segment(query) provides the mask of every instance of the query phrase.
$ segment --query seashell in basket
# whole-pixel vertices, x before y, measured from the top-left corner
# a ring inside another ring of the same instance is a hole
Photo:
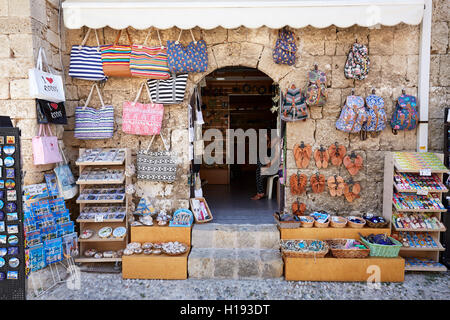
[[[313,226],[314,222],[315,221],[313,217],[307,216],[299,216],[300,222],[302,227],[309,228]]]
[[[347,224],[347,220],[345,217],[337,216],[332,216],[330,219],[330,223],[331,227],[338,228],[344,228]]]

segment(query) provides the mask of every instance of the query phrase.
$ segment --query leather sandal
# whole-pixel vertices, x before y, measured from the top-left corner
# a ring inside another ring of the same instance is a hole
[[[292,212],[293,214],[298,216],[303,215],[306,210],[306,205],[304,203],[300,203],[298,199],[292,203]]]
[[[328,149],[329,157],[330,155],[331,164],[336,166],[340,166],[341,165],[346,154],[346,150],[345,146],[341,145],[338,145],[338,143],[336,141],[335,144],[331,145]]]
[[[320,146],[320,148],[315,150],[314,155],[314,157],[316,165],[319,169],[322,168],[326,168],[328,167],[329,155],[327,150],[322,146]]]
[[[291,194],[295,195],[299,195],[305,192],[306,190],[307,181],[307,177],[306,175],[297,173],[292,175],[291,176],[289,180],[290,186]]]
[[[333,197],[338,196],[342,196],[345,187],[345,183],[342,177],[338,176],[334,175],[336,176],[332,176],[327,179],[327,183],[330,194]]]
[[[307,144],[305,145],[303,141],[302,141],[300,145],[296,144],[294,146],[294,156],[297,168],[303,168],[303,169],[308,167],[312,153],[312,149],[311,146]]]
[[[347,201],[349,202],[353,202],[355,199],[360,198],[360,195],[359,194],[361,190],[361,187],[359,183],[353,183],[352,179],[351,181],[348,185],[347,183],[344,190],[344,195]]]
[[[310,180],[311,186],[313,193],[320,193],[324,191],[325,187],[325,179],[324,175],[317,173],[316,174],[311,176]]]
[[[363,165],[363,159],[360,155],[356,155],[353,151],[352,153],[349,157],[348,155],[344,157],[343,162],[350,175],[354,176],[355,175],[362,169]]]

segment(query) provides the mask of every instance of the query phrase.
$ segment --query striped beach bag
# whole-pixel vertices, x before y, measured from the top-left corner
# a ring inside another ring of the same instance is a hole
[[[158,46],[150,47],[146,46],[148,38],[152,29],[150,29],[146,37],[143,45],[139,45],[133,44],[132,47],[130,59],[130,69],[132,76],[137,77],[155,79],[168,79],[170,75],[167,59],[167,48],[162,45],[160,35],[157,29],[157,33],[160,45]]]
[[[85,80],[100,81],[107,79],[103,71],[100,48],[101,48],[98,37],[97,31],[94,28],[94,31],[97,43],[97,46],[85,46],[87,40],[92,29],[89,29],[86,34],[81,44],[72,46],[70,58],[70,63],[69,74],[71,77]]]
[[[117,44],[119,40],[122,33],[122,30],[119,31],[115,40],[114,44],[101,47],[101,56],[103,68],[103,71],[106,76],[127,77],[131,77],[130,66],[130,57],[131,53],[132,41],[128,29],[125,29],[129,41],[129,45],[121,45]]]
[[[114,125],[114,110],[113,106],[105,106],[99,89],[96,82],[92,87],[89,95],[84,106],[75,107],[75,132],[74,134],[75,138],[84,140],[101,139],[107,139],[113,137]],[[93,93],[94,87],[96,88],[102,107],[99,109],[88,107],[88,105]]]
[[[150,91],[152,100],[156,103],[171,104],[183,103],[188,75],[188,73],[175,75],[174,73],[168,80],[161,80],[151,79],[147,80]]]

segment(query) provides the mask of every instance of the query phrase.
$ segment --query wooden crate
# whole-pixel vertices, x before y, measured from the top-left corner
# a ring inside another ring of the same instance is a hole
[[[335,228],[331,227],[325,228],[301,228],[289,229],[280,228],[280,236],[282,240],[291,239],[311,239],[324,240],[340,238],[356,239],[360,239],[359,232],[364,236],[372,234],[385,234],[390,235],[391,233],[390,228],[369,228],[365,227],[360,229],[356,229],[348,227],[342,228]]]
[[[390,258],[371,257],[364,259],[340,259],[329,257],[324,258],[284,258],[284,269],[285,279],[290,281],[367,281],[374,271],[369,269],[370,266],[377,266],[380,270],[380,282],[404,282],[405,261],[402,257]]]
[[[122,256],[122,277],[125,279],[161,279],[180,280],[187,279],[187,262],[189,251],[182,255],[176,256],[169,256],[164,254],[158,255],[143,255],[145,254],[126,256]]]
[[[175,227],[152,225],[154,226],[145,226],[131,227],[131,242],[161,242],[178,241],[183,243],[191,247],[191,227]]]

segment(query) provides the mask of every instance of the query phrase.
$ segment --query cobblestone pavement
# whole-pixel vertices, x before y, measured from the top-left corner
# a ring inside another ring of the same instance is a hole
[[[450,299],[450,273],[410,273],[406,274],[404,283],[380,283],[380,289],[369,288],[366,283],[296,282],[281,279],[259,280],[196,280],[192,279],[184,280],[123,280],[120,274],[83,273],[81,275],[81,284],[79,290],[70,290],[65,283],[58,285],[36,298],[33,293],[29,291],[29,299],[61,299],[80,300],[91,299],[95,300],[106,299],[129,299],[133,300],[148,299],[194,299],[210,299],[214,300],[231,299],[264,299],[285,300],[294,299],[298,300],[319,299],[386,299],[390,300],[421,299]]]

